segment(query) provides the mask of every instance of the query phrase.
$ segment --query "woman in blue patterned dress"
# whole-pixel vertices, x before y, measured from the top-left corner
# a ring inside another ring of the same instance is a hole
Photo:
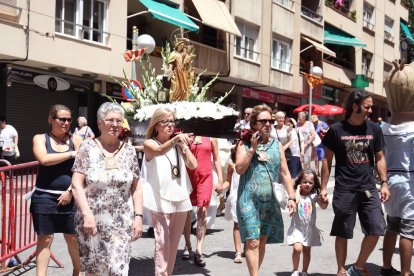
[[[270,138],[269,135],[274,121],[271,117],[271,108],[265,105],[259,105],[253,108],[250,121],[251,128],[254,132],[249,141],[240,141],[237,147],[236,166],[237,173],[241,175],[238,191],[237,212],[241,239],[245,244],[245,254],[250,275],[255,276],[259,275],[259,269],[264,257],[266,243],[282,243],[284,239],[284,233],[283,222],[280,208],[272,193],[272,182],[281,180],[284,184],[289,196],[288,206],[291,215],[296,212],[296,205],[295,194],[293,188],[293,181],[290,175],[282,147],[278,142]]]

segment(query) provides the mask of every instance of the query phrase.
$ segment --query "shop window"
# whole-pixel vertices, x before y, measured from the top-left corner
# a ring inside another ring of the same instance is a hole
[[[64,34],[76,37],[78,39],[101,43],[105,43],[106,39],[106,35],[108,0],[56,0],[56,12],[55,31]]]

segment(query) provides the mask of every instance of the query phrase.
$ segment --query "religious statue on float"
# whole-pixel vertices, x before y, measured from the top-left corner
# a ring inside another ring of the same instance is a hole
[[[174,51],[169,54],[168,61],[168,71],[166,72],[171,81],[170,88],[170,102],[180,101],[184,101],[188,100],[191,89],[194,82],[194,70],[192,65],[195,55],[193,46],[189,44],[188,40],[178,39],[175,44]]]

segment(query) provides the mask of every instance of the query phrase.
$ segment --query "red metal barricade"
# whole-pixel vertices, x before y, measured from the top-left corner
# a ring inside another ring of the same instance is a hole
[[[32,190],[35,184],[38,171],[38,167],[39,163],[37,161],[15,165],[11,165],[3,159],[0,159],[0,165],[8,165],[10,166],[0,167],[1,208],[1,238],[0,273],[26,265],[35,257],[36,252],[30,255],[26,260],[22,262],[18,254],[36,245],[37,243],[37,238],[33,228],[32,219],[29,209],[30,202],[24,199],[24,195]],[[59,260],[51,253],[51,257],[60,267],[64,267]]]

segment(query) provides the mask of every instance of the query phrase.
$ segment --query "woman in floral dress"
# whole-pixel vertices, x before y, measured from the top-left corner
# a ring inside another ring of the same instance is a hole
[[[78,238],[81,262],[81,271],[86,272],[86,275],[128,275],[131,248],[130,242],[142,236],[142,193],[139,176],[138,160],[133,146],[122,142],[118,138],[124,118],[124,111],[120,105],[113,103],[103,103],[98,111],[98,127],[102,135],[96,139],[86,141],[82,143],[73,167],[73,176],[72,180],[73,192],[78,208],[75,220],[75,226]]]
[[[240,177],[236,207],[240,233],[242,242],[245,242],[245,253],[250,276],[259,276],[259,269],[264,258],[266,243],[282,243],[284,236],[283,221],[280,208],[272,194],[272,182],[280,180],[284,183],[289,196],[288,202],[290,214],[296,213],[296,203],[292,180],[287,165],[282,145],[269,137],[271,128],[275,121],[271,117],[271,108],[265,105],[257,105],[253,110],[251,115],[250,124],[251,128],[254,132],[249,141],[240,141],[237,146],[236,163],[235,168]]]

